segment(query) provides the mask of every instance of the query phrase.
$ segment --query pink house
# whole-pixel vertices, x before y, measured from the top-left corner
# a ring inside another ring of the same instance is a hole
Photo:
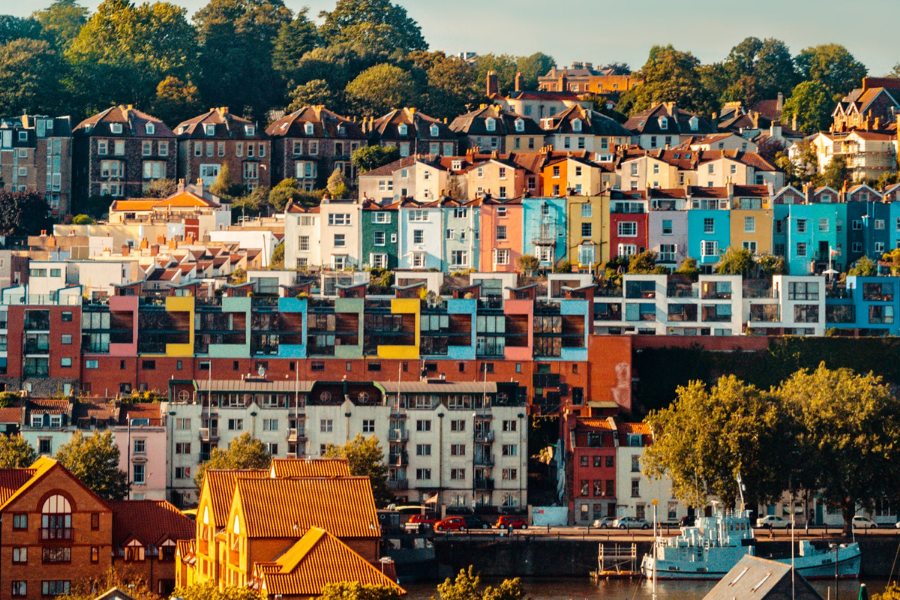
[[[524,241],[523,236],[523,207],[520,199],[501,200],[485,196],[482,202],[480,215],[481,221],[479,266],[483,272],[513,272],[517,270],[516,261],[522,254]]]

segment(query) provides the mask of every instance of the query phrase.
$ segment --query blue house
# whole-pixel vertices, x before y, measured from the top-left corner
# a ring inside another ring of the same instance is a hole
[[[848,228],[847,233],[846,264],[852,264],[864,255],[875,261],[880,259],[883,254],[891,249],[891,233],[888,228],[891,220],[891,204],[880,202],[865,201],[865,202],[846,202]]]
[[[839,271],[846,262],[846,204],[838,203],[814,203],[789,205],[775,204],[775,226],[773,230],[773,245],[774,253],[785,257],[790,275],[806,275],[823,272],[830,267]]]
[[[730,244],[730,211],[726,209],[702,209],[696,208],[688,211],[688,234],[689,256],[696,258],[701,268],[705,265],[710,267],[718,262]]]
[[[900,314],[900,295],[897,290],[900,286],[900,277],[866,277],[848,276],[846,283],[846,292],[839,290],[828,290],[826,297],[826,326],[832,328],[854,330],[861,335],[873,336],[886,335],[898,335],[900,328],[898,321]]]
[[[553,198],[526,198],[522,199],[523,211],[523,254],[531,254],[539,259],[541,267],[551,268],[558,262],[566,258],[567,248],[567,201],[565,197]]]

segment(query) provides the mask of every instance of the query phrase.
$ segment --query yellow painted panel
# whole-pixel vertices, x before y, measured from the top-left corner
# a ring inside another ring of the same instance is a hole
[[[166,308],[167,312],[187,312],[189,316],[189,342],[186,344],[167,344],[166,349],[166,355],[170,357],[192,357],[194,353],[194,329],[195,325],[194,321],[195,315],[194,309],[195,305],[195,298],[192,296],[171,296],[166,298]]]
[[[382,359],[395,359],[418,360],[419,356],[418,333],[416,339],[417,342],[415,346],[378,346],[378,357]]]

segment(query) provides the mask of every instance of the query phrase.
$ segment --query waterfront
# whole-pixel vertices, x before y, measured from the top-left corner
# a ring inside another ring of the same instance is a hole
[[[633,600],[650,600],[652,596],[651,585],[645,581],[610,580],[594,586],[587,577],[584,578],[533,578],[524,580],[527,597],[537,600],[575,600],[586,599]],[[701,600],[716,583],[712,581],[664,581],[658,583],[658,598],[662,599]],[[403,584],[408,593],[407,600],[428,600],[433,597],[437,597],[436,582]],[[854,600],[858,597],[859,581],[841,581],[838,597],[848,600]],[[825,598],[831,600],[835,598],[833,581],[815,581],[811,584]],[[886,583],[883,579],[866,581],[870,594],[883,592]],[[491,580],[495,585],[498,581]]]

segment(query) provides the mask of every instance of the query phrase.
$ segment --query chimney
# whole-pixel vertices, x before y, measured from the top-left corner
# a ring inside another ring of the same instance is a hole
[[[149,245],[147,239],[145,238],[141,238],[140,243],[140,248],[143,249],[147,249]]]
[[[784,97],[783,93],[779,91],[777,95],[776,106],[776,118],[780,118],[781,113],[783,106],[784,101]]]
[[[150,248],[150,256],[153,257],[158,256],[160,248],[160,245],[155,245]]]
[[[875,131],[879,131],[880,129],[880,117],[875,117],[874,122],[874,126],[873,130]]]
[[[798,129],[798,125],[797,114],[795,113],[792,118],[791,127],[792,130],[796,132]]]
[[[750,112],[750,116],[753,126],[753,128],[758,130],[759,128],[759,113],[756,111],[752,111]]]
[[[558,81],[558,91],[563,92],[568,91],[568,87],[567,72],[565,69],[559,76]]]
[[[782,139],[782,126],[780,122],[781,121],[773,120],[770,126],[770,140],[777,140]]]
[[[499,89],[498,76],[495,71],[489,71],[487,75],[486,82],[486,88],[487,96],[490,98],[499,93]]]
[[[584,68],[590,71],[593,70],[593,64],[589,62],[585,62],[584,64]]]
[[[121,254],[124,258],[125,257],[129,256],[130,252],[130,246],[127,244],[123,244],[121,248]]]
[[[514,87],[515,91],[523,91],[524,84],[523,77],[521,72],[517,72],[514,79]]]

